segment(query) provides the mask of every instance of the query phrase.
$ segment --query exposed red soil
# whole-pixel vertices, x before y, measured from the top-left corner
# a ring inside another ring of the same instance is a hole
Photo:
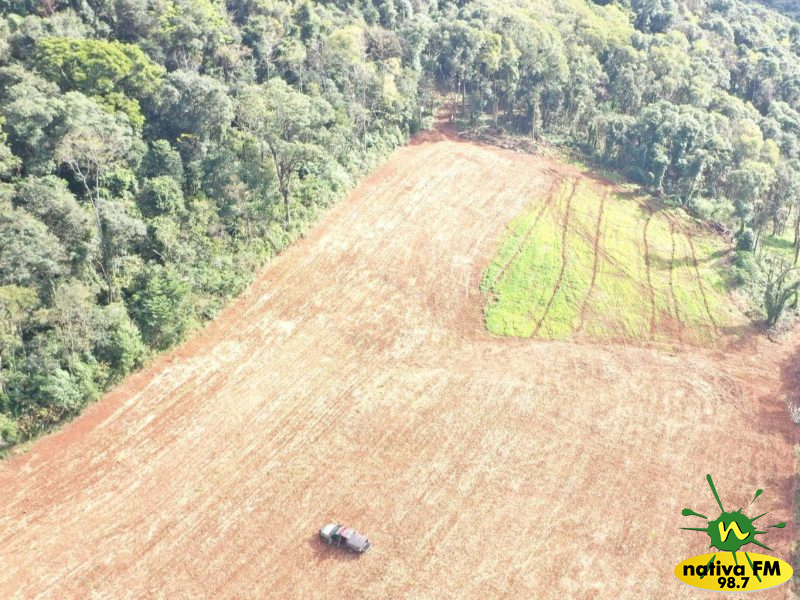
[[[747,506],[756,487],[766,490],[754,507],[789,526],[761,537],[779,558],[790,559],[796,432],[786,415],[782,400],[798,392],[798,339],[776,345],[753,333],[722,350],[684,347],[678,352],[631,346],[502,339],[484,333],[479,281],[509,221],[560,178],[581,176],[575,169],[552,161],[462,141],[441,130],[417,137],[368,178],[302,240],[266,267],[249,290],[208,327],[107,395],[80,418],[0,467],[0,597],[55,598],[694,598],[696,594],[671,574],[678,561],[707,551],[706,535],[678,528],[698,525],[679,514],[685,506],[707,515],[716,505],[704,478],[711,472],[726,508]],[[315,531],[330,520],[340,520],[369,535],[374,547],[359,559],[323,548]],[[789,587],[761,593],[763,598],[785,598]]]

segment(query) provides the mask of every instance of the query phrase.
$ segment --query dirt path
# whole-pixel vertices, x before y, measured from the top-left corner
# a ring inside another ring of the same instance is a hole
[[[778,345],[752,337],[723,353],[688,348],[678,354],[634,347],[496,339],[483,332],[479,282],[506,224],[533,198],[544,196],[555,179],[578,176],[576,169],[538,158],[458,140],[432,131],[399,150],[302,240],[266,267],[248,291],[207,328],[124,383],[71,424],[0,467],[0,598],[87,598],[694,598],[694,593],[671,575],[675,564],[709,546],[701,533],[683,531],[682,507],[711,511],[715,505],[704,479],[711,472],[725,504],[746,506],[757,487],[765,490],[756,507],[791,525],[766,537],[775,554],[788,559],[794,531],[792,512],[795,431],[784,416],[782,399],[796,390],[797,340]],[[368,534],[375,545],[359,560],[320,546],[315,531],[328,520],[341,520]],[[760,596],[783,599],[787,587]]]

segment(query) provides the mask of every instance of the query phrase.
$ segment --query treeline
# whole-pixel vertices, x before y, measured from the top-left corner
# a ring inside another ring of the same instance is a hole
[[[576,146],[605,164],[706,217],[734,226],[741,239],[740,248],[755,249],[764,234],[782,233],[788,225],[800,235],[800,25],[776,13],[730,0],[702,0],[682,3],[671,0],[620,0],[613,2],[571,0],[546,4],[472,2],[439,21],[429,48],[438,78],[458,101],[459,110],[469,121],[486,121],[510,129]]]
[[[754,249],[765,234],[800,227],[800,29],[794,21],[764,8],[731,0],[518,0],[510,2],[430,0],[0,0],[0,335],[0,445],[21,441],[67,419],[155,352],[170,347],[244,288],[253,270],[293,240],[317,215],[392,149],[425,124],[437,94],[446,94],[461,118],[573,146],[702,215],[736,227],[741,248]]]
[[[784,14],[795,19],[800,19],[800,5],[794,0],[752,0],[758,2],[769,8]]]

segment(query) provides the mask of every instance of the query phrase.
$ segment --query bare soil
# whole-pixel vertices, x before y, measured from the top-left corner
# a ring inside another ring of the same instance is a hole
[[[582,176],[576,169],[547,159],[460,140],[441,130],[417,137],[362,183],[307,236],[264,269],[247,292],[191,340],[132,377],[67,426],[0,466],[0,598],[694,598],[696,593],[671,574],[680,560],[708,551],[706,534],[678,529],[703,523],[680,516],[683,507],[714,516],[716,504],[704,478],[711,472],[726,509],[769,511],[770,524],[785,520],[789,525],[759,538],[788,561],[795,532],[793,513],[796,432],[782,401],[798,393],[798,337],[775,344],[753,331],[712,348],[605,345],[496,338],[484,332],[479,282],[507,223],[531,201],[545,198],[562,178]],[[329,550],[317,541],[317,528],[329,521],[343,522],[370,536],[374,548],[361,558]],[[791,590],[785,585],[759,597],[784,599]],[[757,487],[766,492],[748,508]]]

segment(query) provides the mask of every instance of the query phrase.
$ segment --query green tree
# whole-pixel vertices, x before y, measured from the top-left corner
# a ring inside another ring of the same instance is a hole
[[[143,186],[140,201],[140,206],[144,215],[149,216],[153,216],[166,213],[175,213],[184,210],[184,197],[180,186],[173,178],[166,176],[160,176],[145,180]]]
[[[800,281],[797,277],[797,269],[782,262],[771,265],[764,289],[764,306],[766,313],[766,324],[770,329],[777,324],[781,317],[789,300],[800,291]]]
[[[262,157],[271,159],[275,170],[277,183],[284,205],[285,224],[288,229],[291,222],[291,192],[294,181],[301,169],[309,163],[325,159],[324,145],[325,135],[333,117],[331,106],[323,99],[308,96],[293,89],[280,79],[274,79],[260,86],[252,86],[243,91],[238,100],[237,113],[237,122],[241,128],[251,134],[262,147]]]
[[[95,39],[79,39],[59,37],[46,37],[38,40],[31,56],[31,66],[47,79],[58,83],[66,91],[79,91],[87,95],[107,96],[116,91],[122,91],[135,99],[150,96],[157,92],[164,74],[164,69],[150,60],[140,47],[131,44]]]
[[[77,182],[82,186],[85,197],[92,205],[100,247],[100,256],[97,265],[106,283],[107,300],[110,304],[115,298],[115,287],[114,282],[116,253],[122,246],[109,230],[119,221],[124,212],[108,206],[107,184],[111,173],[116,169],[135,166],[139,161],[142,150],[139,142],[130,128],[101,109],[91,100],[77,92],[69,92],[65,97],[68,119],[66,129],[56,150],[56,160],[69,169]],[[124,237],[137,231],[125,233],[122,229]]]
[[[170,73],[167,77],[158,97],[153,115],[159,135],[173,142],[186,135],[194,137],[202,144],[221,139],[234,116],[232,104],[225,85],[216,79],[190,71],[179,70]]]
[[[163,176],[171,177],[177,184],[182,185],[184,178],[184,169],[182,160],[179,152],[173,148],[167,140],[161,139],[156,139],[149,144],[147,152],[143,158],[140,168],[140,177],[152,178]]]
[[[137,288],[130,299],[131,315],[138,326],[146,342],[152,347],[161,350],[180,342],[193,323],[193,317],[189,311],[189,286],[172,271],[158,265],[151,265],[136,284]]]
[[[221,47],[230,42],[238,32],[231,28],[225,8],[225,4],[214,0],[164,0],[159,8],[157,36],[158,45],[165,55],[166,66],[171,69],[195,70],[205,63],[210,63]]]
[[[58,87],[27,71],[17,65],[0,69],[0,110],[2,110],[4,121],[3,127],[11,152],[22,160],[22,170],[26,173],[48,174],[53,166],[53,148],[56,138],[54,130],[63,112],[63,101],[58,96]]]
[[[117,382],[126,375],[143,364],[147,354],[147,349],[136,326],[129,317],[124,305],[119,302],[103,307],[97,316],[96,322],[97,330],[93,337],[93,355],[100,361],[108,366],[109,372],[106,384],[112,384]]]
[[[24,345],[23,334],[24,325],[31,317],[34,311],[39,305],[37,294],[34,289],[12,285],[0,286],[0,396],[6,392],[5,376],[5,370],[15,367],[16,357]]]
[[[17,181],[14,199],[15,204],[33,215],[46,225],[50,232],[57,237],[65,249],[74,269],[78,269],[90,258],[93,235],[91,220],[84,209],[79,205],[75,197],[68,189],[66,181],[51,175],[43,177],[28,177]]]
[[[4,210],[0,207],[0,285],[14,285],[26,287],[37,287],[45,294],[52,292],[55,281],[66,273],[66,255],[59,241],[42,222],[22,210],[8,208]]]
[[[164,73],[163,67],[152,63],[138,46],[112,41],[55,37],[46,37],[38,40],[30,61],[32,67],[50,81],[56,81],[64,91],[78,91],[96,98],[101,105],[126,114],[131,124],[140,129],[144,122],[139,101],[152,99],[160,87]]]

